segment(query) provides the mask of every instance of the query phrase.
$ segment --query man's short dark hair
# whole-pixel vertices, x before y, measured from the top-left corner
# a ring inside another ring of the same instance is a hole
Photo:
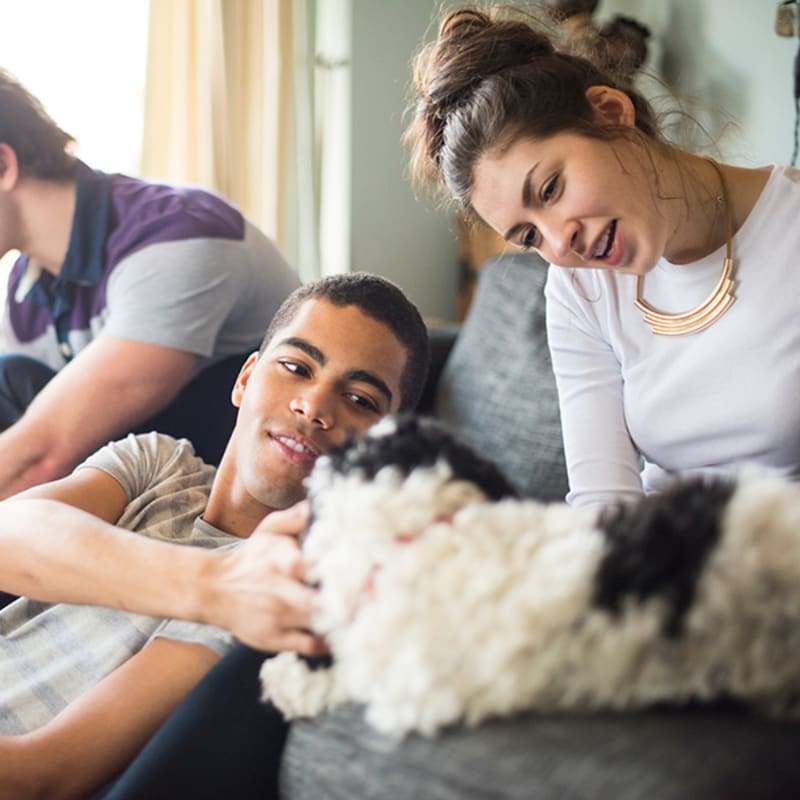
[[[32,95],[19,81],[6,71],[0,68],[0,143],[5,143],[16,153],[20,175],[48,180],[67,180],[75,174],[76,159],[67,149],[74,141],[73,137],[61,129],[48,114],[39,100]]]
[[[400,411],[414,411],[423,391],[430,363],[430,349],[426,326],[417,308],[395,284],[379,276],[363,272],[357,272],[330,276],[299,287],[286,299],[275,314],[263,339],[259,352],[263,353],[277,332],[288,325],[295,317],[300,307],[310,299],[322,299],[338,307],[354,306],[366,315],[386,325],[406,350],[407,360],[401,381]]]

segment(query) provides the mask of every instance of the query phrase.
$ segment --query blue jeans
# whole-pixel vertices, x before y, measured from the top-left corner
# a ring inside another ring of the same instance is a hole
[[[237,410],[231,403],[230,394],[239,371],[249,353],[228,357],[203,370],[190,381],[168,407],[134,428],[131,432],[138,433],[154,430],[180,438],[185,437],[193,443],[196,452],[206,463],[218,464],[234,426]],[[19,420],[36,395],[56,373],[52,368],[33,358],[18,354],[0,355],[0,432]]]
[[[278,782],[281,758],[289,726],[275,707],[260,702],[259,669],[268,655],[240,644],[224,657],[195,688],[116,781],[95,796],[91,800],[219,800],[224,797],[239,800],[279,800]]]

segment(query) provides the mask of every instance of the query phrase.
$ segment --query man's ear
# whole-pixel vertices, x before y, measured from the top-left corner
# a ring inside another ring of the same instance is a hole
[[[633,103],[626,92],[603,85],[597,85],[589,88],[586,92],[586,96],[595,113],[595,117],[599,122],[612,126],[634,127],[636,121]]]
[[[245,390],[254,369],[259,356],[259,352],[254,352],[249,356],[240,370],[233,388],[231,396],[232,404],[238,409],[241,405]]]
[[[6,143],[0,141],[0,190],[9,191],[15,187],[19,177],[19,166],[17,157],[15,151]]]

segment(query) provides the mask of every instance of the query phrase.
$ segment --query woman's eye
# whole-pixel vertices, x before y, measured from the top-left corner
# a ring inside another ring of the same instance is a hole
[[[536,247],[536,239],[537,231],[535,227],[531,226],[523,234],[520,240],[520,246],[526,249],[532,249]]]
[[[557,188],[558,182],[558,176],[554,176],[543,186],[542,191],[542,198],[544,201],[548,201],[552,199],[555,194]]]
[[[310,373],[308,369],[303,364],[288,360],[280,360],[279,362],[286,370],[292,374],[304,377],[308,377]]]

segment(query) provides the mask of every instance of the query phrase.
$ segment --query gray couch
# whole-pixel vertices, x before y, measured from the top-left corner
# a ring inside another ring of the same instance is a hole
[[[486,723],[473,730],[454,728],[434,740],[413,735],[397,743],[366,726],[361,707],[347,706],[313,721],[297,722],[292,727],[282,767],[282,793],[289,800],[483,800],[491,798],[554,800],[785,800],[800,797],[800,726],[761,719],[729,704],[713,707],[663,708],[632,714],[554,715],[526,714]],[[546,343],[542,290],[547,269],[534,255],[502,256],[482,268],[473,307],[453,346],[446,336],[434,335],[434,379],[425,402],[483,454],[497,461],[523,495],[549,500],[564,498],[566,482],[556,395]]]

